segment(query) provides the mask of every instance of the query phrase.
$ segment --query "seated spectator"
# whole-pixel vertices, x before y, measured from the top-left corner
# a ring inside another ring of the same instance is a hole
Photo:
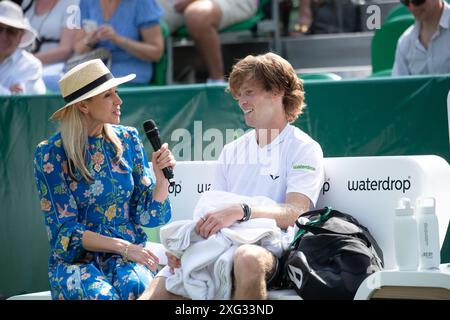
[[[29,49],[44,65],[43,78],[46,85],[49,90],[59,92],[58,81],[63,73],[64,63],[73,54],[73,44],[76,32],[75,25],[69,25],[75,22],[73,16],[75,11],[70,9],[70,5],[78,9],[79,0],[31,0],[31,3],[23,2],[22,7],[26,10],[25,15],[29,19],[31,26],[38,32],[38,37]]]
[[[139,84],[147,84],[151,81],[153,73],[153,66],[152,62],[157,61],[162,57],[164,49],[164,42],[159,23],[160,18],[162,14],[162,10],[154,0],[80,0],[80,7],[81,23],[84,28],[77,31],[75,43],[75,52],[79,54],[88,52],[98,48],[106,48],[111,52],[112,56],[111,72],[115,75],[120,77],[130,73],[136,73],[136,78],[130,83]]]
[[[450,5],[441,0],[402,0],[402,2],[414,16],[416,23],[405,31],[399,39],[397,45],[395,60],[392,73],[392,76],[430,74],[437,74],[450,73]]]
[[[294,30],[290,33],[289,27],[290,23],[289,22],[292,9],[293,5],[291,0],[284,0],[280,2],[280,17],[282,21],[283,28],[282,29],[282,36],[297,35],[302,35],[308,32],[313,20],[313,16],[311,4],[311,0],[300,0],[298,8],[298,18],[297,23],[294,24]]]
[[[171,32],[186,24],[190,35],[195,43],[196,47],[207,67],[209,74],[208,82],[212,83],[217,82],[224,82],[224,67],[220,39],[218,32],[220,29],[247,19],[256,14],[258,6],[258,0],[157,0],[164,10],[164,19],[167,23]]]
[[[313,15],[312,11],[311,2],[310,0],[301,0],[299,6],[298,18],[298,22],[294,27],[294,32],[298,32],[302,34],[306,34],[311,26],[313,21]]]
[[[29,25],[28,21],[24,16],[20,6],[9,0],[0,1],[0,94],[6,95],[22,93],[31,94],[44,94],[46,91],[45,85],[42,79],[42,65],[40,61],[31,54],[22,49],[31,44],[34,40],[36,36],[35,30]]]

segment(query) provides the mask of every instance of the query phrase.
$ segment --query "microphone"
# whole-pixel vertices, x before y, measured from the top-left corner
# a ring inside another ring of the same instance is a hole
[[[143,124],[144,131],[154,150],[157,151],[161,148],[161,142],[158,129],[156,126],[155,122],[151,119],[150,120],[146,120]],[[165,177],[169,182],[172,187],[175,183],[176,182],[170,180],[170,179],[174,178],[173,169],[169,167],[167,167],[162,170]]]

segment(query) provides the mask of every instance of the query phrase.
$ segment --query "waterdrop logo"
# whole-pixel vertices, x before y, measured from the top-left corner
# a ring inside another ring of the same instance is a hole
[[[210,190],[211,188],[211,183],[206,183],[208,184],[197,184],[197,192],[200,194],[204,192],[206,192]]]
[[[411,188],[411,178],[409,175],[407,179],[394,179],[388,175],[387,178],[383,180],[377,179],[372,179],[368,178],[363,180],[347,180],[347,187],[348,191],[402,191],[403,194]]]
[[[180,194],[182,190],[181,180],[180,183],[177,183],[173,185],[169,185],[168,190],[169,194],[173,194],[175,198],[178,194]]]
[[[330,179],[327,179],[324,183],[321,190],[322,190],[322,195],[323,195],[330,190]]]

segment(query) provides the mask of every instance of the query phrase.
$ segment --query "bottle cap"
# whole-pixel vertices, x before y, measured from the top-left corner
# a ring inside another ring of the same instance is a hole
[[[395,211],[397,216],[406,216],[413,215],[414,213],[413,207],[411,206],[411,202],[409,198],[400,198],[398,202],[398,205]]]
[[[435,198],[433,197],[419,197],[416,201],[416,212],[419,214],[434,214],[435,212]]]

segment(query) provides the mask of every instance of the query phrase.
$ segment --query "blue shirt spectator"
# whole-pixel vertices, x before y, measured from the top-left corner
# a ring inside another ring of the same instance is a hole
[[[149,83],[152,77],[153,71],[152,61],[157,61],[163,54],[163,41],[159,25],[159,21],[163,11],[154,0],[126,0],[105,2],[88,0],[80,0],[81,26],[86,25],[86,21],[94,24],[94,30],[82,30],[78,37],[75,49],[78,53],[88,51],[89,49],[101,47],[108,49],[112,55],[111,71],[115,75],[120,77],[130,73],[136,73],[136,78],[131,82],[136,83]],[[103,6],[107,7],[107,11]]]

